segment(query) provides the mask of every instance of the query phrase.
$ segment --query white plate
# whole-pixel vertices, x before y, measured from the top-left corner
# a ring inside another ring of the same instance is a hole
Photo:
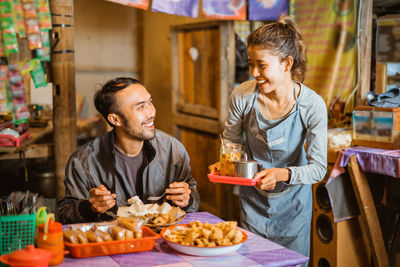
[[[166,239],[164,235],[166,231],[170,231],[176,227],[184,227],[187,225],[175,225],[177,226],[168,227],[162,230],[161,233],[162,238],[166,241],[169,246],[175,250],[182,253],[195,256],[217,256],[227,254],[235,251],[238,250],[247,239],[247,235],[242,231],[242,232],[244,236],[243,240],[239,243],[234,245],[229,246],[207,247],[200,247],[178,244],[180,243],[173,242]]]

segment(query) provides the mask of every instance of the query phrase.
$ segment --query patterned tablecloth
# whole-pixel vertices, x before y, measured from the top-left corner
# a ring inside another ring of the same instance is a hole
[[[99,267],[136,266],[190,267],[189,266],[207,267],[216,266],[227,266],[231,267],[238,266],[296,266],[306,262],[308,258],[298,253],[283,247],[267,239],[261,237],[250,232],[245,231],[248,236],[248,240],[235,252],[223,256],[207,257],[199,257],[182,254],[177,252],[170,248],[162,238],[156,240],[154,248],[150,251],[99,257],[76,259],[66,256],[62,264],[57,266],[64,267],[70,266],[73,267],[90,267],[94,266]],[[185,219],[179,222],[183,224],[198,220],[202,222],[206,222],[215,223],[223,220],[207,212],[198,212],[196,213],[188,213]]]

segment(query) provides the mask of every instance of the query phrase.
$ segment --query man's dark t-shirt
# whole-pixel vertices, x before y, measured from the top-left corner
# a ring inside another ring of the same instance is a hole
[[[121,169],[129,179],[131,185],[134,191],[142,200],[143,198],[143,187],[142,176],[144,156],[143,150],[137,155],[132,157],[125,154],[116,147],[115,151],[116,159],[116,163]]]

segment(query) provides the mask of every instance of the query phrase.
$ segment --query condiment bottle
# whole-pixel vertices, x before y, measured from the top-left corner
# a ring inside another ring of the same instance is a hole
[[[37,247],[37,241],[39,230],[39,225],[45,223],[48,217],[47,210],[46,212],[47,207],[45,206],[43,206],[39,208],[36,215],[35,229],[34,242]]]
[[[59,264],[63,261],[64,257],[64,248],[63,239],[62,224],[54,221],[54,214],[49,213],[46,222],[39,225],[38,247],[45,249],[53,253],[49,262],[49,265],[55,265]]]

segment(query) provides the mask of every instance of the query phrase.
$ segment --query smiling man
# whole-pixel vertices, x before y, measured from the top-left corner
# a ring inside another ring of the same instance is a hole
[[[84,145],[72,154],[66,166],[65,190],[65,197],[57,204],[57,217],[63,224],[72,223],[111,220],[110,214],[115,214],[119,206],[123,206],[130,197],[137,196],[146,204],[148,196],[160,196],[166,191],[166,197],[159,200],[160,204],[166,200],[188,212],[197,211],[199,204],[199,195],[196,189],[196,181],[191,174],[189,157],[183,145],[175,138],[155,128],[154,123],[156,112],[151,96],[144,86],[137,80],[123,77],[108,81],[95,95],[95,104],[96,108],[113,129]]]

